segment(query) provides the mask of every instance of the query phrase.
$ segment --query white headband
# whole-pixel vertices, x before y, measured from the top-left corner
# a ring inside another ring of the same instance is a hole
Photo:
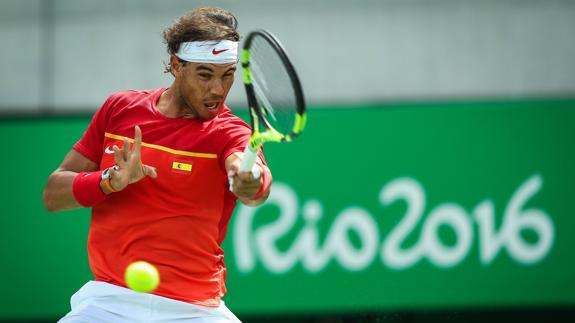
[[[211,40],[209,41],[197,41],[181,43],[176,56],[185,61],[197,63],[207,63],[217,64],[238,63],[238,42],[226,40],[215,41]]]

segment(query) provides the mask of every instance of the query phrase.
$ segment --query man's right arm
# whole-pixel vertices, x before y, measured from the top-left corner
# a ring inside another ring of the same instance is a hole
[[[73,183],[76,176],[82,172],[92,172],[99,169],[98,165],[75,150],[73,148],[66,156],[61,164],[49,177],[43,193],[43,203],[46,210],[50,212],[54,212],[74,209],[82,207],[77,201],[73,193]]]
[[[62,163],[49,177],[43,195],[43,203],[47,211],[52,212],[74,209],[86,206],[94,205],[111,193],[120,191],[130,184],[135,183],[146,177],[157,178],[157,172],[154,167],[141,163],[142,132],[139,127],[135,126],[134,143],[132,149],[128,138],[124,138],[122,149],[115,145],[113,145],[115,166],[109,169],[109,186],[113,191],[107,188],[99,173],[97,178],[91,173],[99,170],[99,165],[92,161],[73,149],[67,155]],[[93,177],[80,177],[76,185],[81,195],[74,195],[74,183],[82,171]],[[81,200],[80,203],[76,197]]]

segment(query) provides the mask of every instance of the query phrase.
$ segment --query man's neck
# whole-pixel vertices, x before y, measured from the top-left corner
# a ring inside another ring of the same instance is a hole
[[[195,116],[190,114],[184,107],[182,102],[173,85],[168,89],[161,94],[156,106],[159,112],[165,116],[170,118],[195,117]]]

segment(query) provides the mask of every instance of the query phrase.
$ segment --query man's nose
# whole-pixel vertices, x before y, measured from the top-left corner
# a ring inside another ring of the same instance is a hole
[[[224,92],[224,85],[221,79],[214,79],[210,90],[211,94],[214,95],[223,96]]]

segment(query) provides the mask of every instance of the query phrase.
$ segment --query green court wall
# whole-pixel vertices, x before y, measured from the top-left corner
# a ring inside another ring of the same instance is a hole
[[[310,108],[308,127],[302,136],[290,144],[270,144],[264,149],[274,176],[274,190],[267,204],[257,209],[241,207],[236,210],[224,245],[228,274],[227,305],[238,314],[324,313],[424,309],[489,308],[575,305],[575,262],[572,250],[575,246],[575,99],[414,103]],[[78,117],[22,118],[0,118],[0,135],[3,147],[0,162],[3,178],[1,187],[0,272],[4,292],[0,294],[0,319],[59,317],[69,310],[69,297],[91,277],[86,256],[86,244],[90,213],[87,209],[50,214],[43,210],[41,196],[47,178],[88,125],[91,116]]]

